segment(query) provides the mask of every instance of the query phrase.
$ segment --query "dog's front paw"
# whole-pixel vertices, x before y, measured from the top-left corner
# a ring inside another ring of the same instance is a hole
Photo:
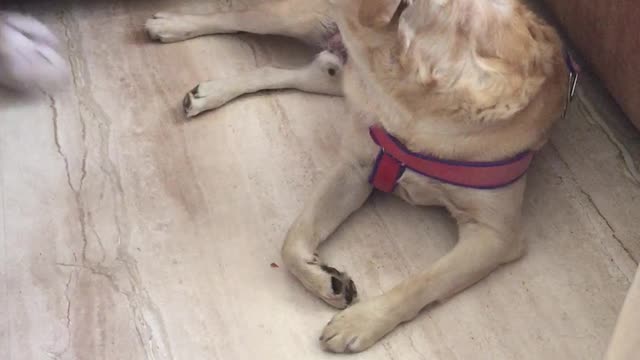
[[[190,19],[189,15],[185,15],[166,13],[158,13],[146,21],[145,29],[150,38],[165,43],[170,43],[185,40],[200,35],[196,33],[196,29],[193,23]]]
[[[305,288],[328,304],[339,309],[344,309],[358,301],[358,292],[355,284],[351,278],[345,273],[326,265],[321,262],[319,257],[316,253],[310,257],[302,256],[294,251],[290,251],[286,246],[283,252],[283,259],[289,271],[291,272],[298,278]]]
[[[347,274],[327,265],[320,265],[319,268],[325,274],[320,278],[326,278],[328,274],[330,280],[323,284],[319,284],[316,288],[319,297],[330,305],[339,309],[343,309],[358,301],[358,294],[356,286],[352,279]],[[312,264],[308,266],[317,266]]]
[[[355,353],[364,351],[372,346],[395,328],[400,322],[393,314],[384,296],[382,296],[367,301],[361,302],[337,314],[325,328],[320,339],[321,344],[324,349],[331,352],[340,353]]]

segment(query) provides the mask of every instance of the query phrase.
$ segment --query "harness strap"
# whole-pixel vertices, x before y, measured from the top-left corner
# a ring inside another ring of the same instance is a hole
[[[381,148],[369,181],[377,189],[384,192],[393,192],[398,181],[407,168],[424,176],[449,184],[468,188],[481,189],[494,189],[508,186],[522,177],[526,172],[533,158],[533,152],[527,151],[507,160],[492,162],[468,162],[444,160],[422,154],[415,153],[409,150],[397,139],[378,126],[371,126],[370,135],[375,143]]]
[[[387,153],[383,150],[380,150],[372,173],[368,181],[378,190],[389,193],[394,191],[398,181],[403,174],[406,168],[402,163]]]

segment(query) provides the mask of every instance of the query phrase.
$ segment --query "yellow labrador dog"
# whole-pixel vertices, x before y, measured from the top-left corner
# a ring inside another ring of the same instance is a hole
[[[517,0],[282,0],[235,12],[204,15],[157,14],[145,24],[150,37],[167,43],[202,35],[243,31],[262,34],[279,34],[298,38],[328,49],[322,52],[307,66],[289,70],[266,67],[233,79],[200,84],[185,97],[184,106],[188,116],[215,108],[242,94],[265,89],[290,88],[325,94],[344,94],[349,108],[350,130],[344,137],[342,151],[334,169],[316,188],[287,235],[281,254],[288,268],[309,291],[342,311],[325,327],[320,340],[325,349],[335,352],[358,352],[367,349],[402,323],[413,319],[426,305],[445,299],[479,281],[501,265],[519,258],[525,250],[519,231],[526,170],[533,154],[546,142],[551,125],[560,118],[567,98],[568,74],[559,37],[553,30]],[[349,215],[361,207],[374,188],[393,193],[412,204],[445,206],[459,224],[459,241],[447,256],[380,296],[357,302],[356,286],[347,275],[325,264],[315,251]],[[346,52],[341,50],[340,35]]]

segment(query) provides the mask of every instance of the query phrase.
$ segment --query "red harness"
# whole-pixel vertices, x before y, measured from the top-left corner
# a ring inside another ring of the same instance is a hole
[[[381,148],[372,173],[369,180],[372,185],[377,189],[384,192],[393,192],[398,181],[407,168],[422,175],[450,184],[467,188],[482,189],[494,189],[508,186],[522,177],[526,172],[533,158],[533,152],[527,151],[507,160],[494,162],[467,162],[443,160],[410,151],[397,139],[378,126],[372,126],[369,131],[374,142]]]
[[[397,139],[380,127],[372,126],[369,131],[374,142],[381,148],[369,181],[375,188],[384,192],[392,192],[406,169],[409,169],[420,174],[448,184],[475,189],[494,189],[508,186],[524,176],[531,163],[534,154],[530,151],[523,152],[510,159],[493,162],[468,162],[444,160],[410,151]],[[566,59],[569,70],[569,92],[565,109],[565,114],[576,88],[580,67],[567,52]],[[348,55],[338,31],[328,39],[327,46],[328,50],[341,58],[342,62],[346,63]]]

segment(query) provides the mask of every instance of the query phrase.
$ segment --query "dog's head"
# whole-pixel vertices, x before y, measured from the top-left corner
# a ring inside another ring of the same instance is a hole
[[[554,30],[547,26],[516,0],[336,0],[340,28],[354,66],[359,71],[364,72],[414,116],[445,116],[449,119],[477,120],[484,123],[508,118],[526,106],[548,76],[555,71],[558,59],[559,40]]]

